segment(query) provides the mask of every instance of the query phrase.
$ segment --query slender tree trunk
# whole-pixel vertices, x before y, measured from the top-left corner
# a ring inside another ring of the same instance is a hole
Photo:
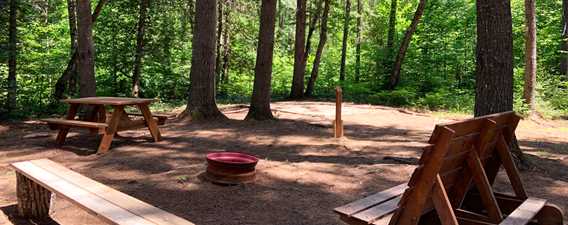
[[[361,59],[361,44],[362,38],[361,40],[362,19],[362,4],[361,0],[357,0],[357,14],[356,35],[356,55],[355,76],[355,81],[358,82],[360,81]]]
[[[147,16],[148,9],[149,5],[149,0],[140,0],[139,18],[137,30],[137,43],[134,61],[134,66],[132,80],[132,91],[131,95],[135,97],[139,97],[140,91],[140,80],[142,63],[144,55],[144,44],[145,46],[144,39],[145,27]]]
[[[527,105],[528,103],[532,115],[535,111],[535,98],[534,100],[535,92],[536,79],[537,61],[537,51],[536,18],[535,14],[536,8],[536,0],[525,0],[525,24],[526,28],[525,41],[525,63],[524,86],[524,90],[523,97]]]
[[[230,41],[230,19],[229,21],[232,3],[232,0],[228,0],[227,2],[226,0],[227,6],[227,7],[224,11],[225,17],[224,15],[225,23],[225,28],[223,31],[223,47],[222,58],[223,56],[222,63],[222,80],[223,84],[228,82],[229,74],[229,63],[231,50]]]
[[[9,22],[9,54],[8,65],[9,69],[8,74],[8,93],[6,107],[9,113],[16,109],[17,105],[17,93],[16,68],[17,46],[17,0],[10,0],[9,11],[10,9]]]
[[[76,1],[74,0],[67,0],[68,8],[68,14],[70,34],[70,55],[74,54],[73,50],[77,48],[77,32]],[[76,68],[76,61],[69,72],[70,76],[68,84],[68,90],[69,94],[73,94],[76,90],[76,86],[79,79]],[[62,92],[58,99],[63,97]]]
[[[55,91],[53,96],[55,100],[63,98],[65,91],[69,81],[72,77],[76,70],[78,52],[76,47],[72,51],[71,57],[68,62],[67,66],[60,78],[57,81],[55,87]],[[92,24],[94,24],[97,18],[100,14],[104,6],[109,0],[99,0],[99,1],[92,15],[91,14],[92,20]]]
[[[190,76],[191,87],[189,91],[189,98],[187,107],[185,111],[184,116],[188,117],[193,120],[203,120],[210,119],[225,118],[216,105],[215,92],[215,80],[216,38],[217,0],[196,0],[195,26],[192,44],[192,60]]]
[[[272,119],[273,117],[270,107],[271,83],[272,67],[274,44],[274,34],[276,18],[276,6],[277,0],[262,0],[259,39],[256,61],[255,72],[255,78],[250,108],[246,118],[247,119],[263,120]]]
[[[78,0],[77,3],[78,31],[78,40],[77,38],[78,46],[77,53],[78,58],[77,71],[80,76],[79,85],[80,83],[80,97],[87,97],[96,96],[96,84],[94,66],[94,49],[92,37],[92,27],[93,21],[92,21],[90,0]]]
[[[560,59],[560,72],[568,78],[568,0],[562,0],[562,36],[561,51],[562,51]]]
[[[307,67],[307,63],[311,49],[311,39],[315,30],[316,30],[317,21],[318,21],[323,2],[322,0],[318,0],[318,2],[316,2],[316,8],[311,18],[310,17],[310,22],[308,26],[309,27],[308,32],[306,43],[306,45],[303,60],[304,58],[304,63]]]
[[[318,76],[319,72],[319,67],[324,48],[327,38],[327,23],[330,7],[330,0],[324,0],[325,4],[323,14],[321,19],[320,34],[320,38],[316,52],[315,58],[314,60],[310,78],[306,89],[305,96],[310,97],[313,95],[314,86]]]
[[[350,0],[345,0],[344,24],[343,32],[342,47],[341,57],[340,70],[340,81],[344,81],[345,79],[346,56],[349,27],[351,5]]]
[[[387,51],[389,51],[389,58],[392,54],[392,53],[394,46],[394,42],[396,30],[396,25],[397,5],[397,0],[391,0],[391,7],[389,15],[389,25],[387,37]]]
[[[426,0],[420,0],[420,1],[410,26],[406,31],[404,38],[400,46],[391,74],[389,84],[389,89],[394,89],[398,84],[400,80],[400,72],[403,61],[413,35],[423,14],[426,3]]]
[[[219,83],[221,79],[222,59],[222,36],[224,32],[224,22],[223,24],[224,18],[224,0],[222,0],[218,2],[217,10],[218,10],[217,18],[218,20],[217,24],[216,49],[216,68],[215,72],[216,76],[216,84],[218,88],[219,84]]]
[[[303,97],[304,86],[305,60],[304,62],[305,40],[306,10],[306,0],[297,0],[296,18],[295,39],[295,55],[293,77],[291,90],[290,97],[292,99],[298,99]]]

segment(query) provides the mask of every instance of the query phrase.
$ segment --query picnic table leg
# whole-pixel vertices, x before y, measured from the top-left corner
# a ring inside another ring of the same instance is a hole
[[[59,132],[56,139],[56,144],[60,146],[61,144],[62,146],[65,141],[66,137],[70,128],[69,126],[62,126],[61,128],[60,126]],[[80,104],[70,104],[70,106],[67,114],[66,119],[71,120],[73,120],[75,117],[76,116],[79,105]]]
[[[108,126],[104,133],[98,149],[98,154],[102,154],[106,153],[109,149],[111,145],[112,140],[117,131],[118,125],[124,112],[124,106],[114,106],[114,109],[110,120],[108,124]]]
[[[161,140],[161,135],[156,121],[153,117],[149,108],[147,104],[140,104],[138,106],[144,118],[152,136],[155,142],[157,142]]]

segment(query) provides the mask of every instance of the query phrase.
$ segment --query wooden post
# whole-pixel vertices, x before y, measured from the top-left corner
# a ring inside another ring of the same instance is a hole
[[[52,201],[52,193],[48,190],[39,185],[32,180],[19,173],[16,173],[17,177],[17,192],[18,204],[17,206],[18,212],[21,217],[42,220],[49,218],[50,208]]]
[[[343,136],[344,135],[343,128],[343,124],[342,117],[341,112],[342,114],[342,91],[341,87],[337,86],[336,89],[336,112],[334,124],[334,136],[335,138],[339,138]]]

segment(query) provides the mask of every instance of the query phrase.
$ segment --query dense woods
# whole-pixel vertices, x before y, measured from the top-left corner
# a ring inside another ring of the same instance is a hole
[[[319,0],[272,0],[254,1],[232,0],[112,0],[36,0],[32,1],[0,0],[0,114],[3,119],[59,113],[64,107],[56,101],[61,98],[85,96],[131,96],[160,99],[164,103],[187,106],[187,114],[197,118],[222,118],[216,102],[251,103],[250,119],[271,119],[270,102],[281,99],[332,98],[335,85],[343,86],[346,99],[356,102],[475,113],[479,115],[513,108],[522,113],[534,112],[549,117],[567,117],[568,111],[567,2],[560,0],[543,1],[525,0],[475,1],[421,0],[403,1]]]

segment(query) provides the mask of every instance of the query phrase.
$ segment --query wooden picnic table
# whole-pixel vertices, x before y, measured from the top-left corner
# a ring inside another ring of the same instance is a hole
[[[43,119],[53,128],[59,130],[56,142],[59,146],[63,144],[70,128],[73,127],[86,128],[90,129],[93,133],[97,131],[103,135],[98,149],[98,153],[104,153],[109,150],[113,138],[118,131],[136,129],[142,127],[148,127],[154,141],[157,142],[162,138],[158,126],[158,122],[152,117],[158,117],[152,114],[148,106],[156,100],[152,99],[115,97],[85,97],[87,98],[67,99],[62,101],[70,105],[65,119]],[[91,107],[91,111],[87,115],[77,118],[78,109],[81,105]],[[127,113],[124,109],[128,106],[133,106],[138,108],[141,113],[137,114]],[[141,119],[133,120],[128,116],[131,115],[141,117]],[[112,107],[112,112],[107,112],[106,107]],[[166,119],[159,116],[161,122]]]

